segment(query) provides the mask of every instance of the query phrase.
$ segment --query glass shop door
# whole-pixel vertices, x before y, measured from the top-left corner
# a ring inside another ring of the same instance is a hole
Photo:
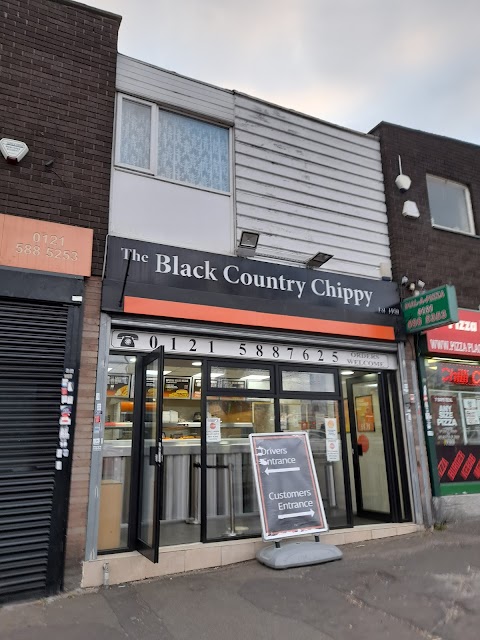
[[[151,561],[157,564],[159,557],[160,509],[160,488],[163,459],[162,436],[162,387],[164,364],[164,358],[163,347],[141,359],[142,383],[142,408],[140,454],[139,467],[139,492],[137,522],[136,549]]]
[[[387,387],[382,373],[353,372],[346,380],[347,391],[352,463],[355,491],[353,498],[354,508],[354,524],[375,521],[393,521],[399,518],[396,508],[398,500],[398,480],[396,476],[396,463],[392,446],[392,431],[390,411],[386,401]]]

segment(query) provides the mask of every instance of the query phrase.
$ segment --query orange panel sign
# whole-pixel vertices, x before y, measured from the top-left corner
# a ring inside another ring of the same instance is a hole
[[[59,273],[68,275],[91,276],[92,247],[93,243],[93,230],[21,217],[0,214],[0,265],[10,267]]]

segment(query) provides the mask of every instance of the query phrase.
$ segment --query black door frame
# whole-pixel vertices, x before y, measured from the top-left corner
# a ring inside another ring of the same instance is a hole
[[[401,498],[398,483],[398,476],[394,442],[396,435],[397,411],[392,407],[394,413],[393,417],[389,405],[389,385],[391,386],[392,396],[395,397],[395,391],[396,387],[394,377],[387,375],[392,372],[376,371],[359,371],[346,381],[352,449],[352,463],[354,474],[354,480],[357,510],[356,517],[389,522],[399,522],[403,521],[401,505]],[[385,513],[363,508],[363,499],[359,457],[361,455],[359,446],[353,392],[352,386],[368,373],[376,373],[378,385],[377,387],[382,430],[383,448],[386,468],[387,486],[389,501],[389,512]],[[403,452],[399,449],[399,459]]]
[[[163,488],[163,453],[162,430],[163,386],[164,354],[164,348],[160,347],[149,354],[137,357],[136,370],[140,375],[136,382],[136,389],[141,389],[139,406],[140,410],[140,426],[137,447],[134,473],[137,479],[138,492],[134,510],[135,518],[135,528],[133,532],[135,539],[135,549],[154,563],[158,563],[159,557],[160,535],[160,519]],[[140,526],[140,509],[142,508],[143,474],[145,459],[143,453],[144,449],[142,445],[145,433],[146,415],[146,386],[147,368],[153,361],[158,361],[156,404],[155,411],[156,415],[157,429],[155,444],[150,447],[150,454],[149,465],[155,467],[154,471],[152,499],[153,503],[153,511],[152,515],[153,523],[152,541],[151,545],[141,539],[139,532]]]
[[[258,390],[253,393],[258,397],[268,397],[273,399],[275,414],[275,431],[280,433],[280,397],[289,397],[314,400],[330,399],[338,401],[347,524],[348,527],[353,527],[355,518],[353,511],[352,490],[356,484],[355,472],[353,479],[349,466],[349,447],[346,430],[346,420],[340,376],[340,366],[320,366],[267,361],[233,359],[204,356],[198,356],[206,380],[202,387],[201,405],[202,419],[201,423],[200,474],[200,541],[204,543],[224,540],[225,538],[212,539],[207,537],[207,520],[206,516],[207,492],[207,468],[206,421],[207,396],[212,394],[226,397],[238,395],[240,390],[210,388],[206,382],[209,378],[209,372],[212,365],[226,366],[265,367],[274,373],[270,391]],[[396,384],[395,371],[386,371],[358,370],[359,375],[376,372],[383,383],[379,387],[379,395],[385,398],[380,404],[382,421],[388,434],[384,441],[384,446],[388,473],[389,493],[394,487],[394,497],[390,498],[391,510],[387,521],[400,522],[409,520],[409,492],[408,479],[405,474],[401,474],[405,511],[405,517],[401,517],[400,500],[396,470],[395,453],[392,448],[393,438],[396,437],[400,465],[405,465],[403,442],[397,429],[392,428],[396,424],[401,424],[399,408],[395,403]],[[141,429],[134,426],[142,423],[142,402],[134,402],[132,441],[132,471],[129,503],[130,507],[128,549],[134,549],[138,524],[137,515],[139,488]],[[310,371],[333,372],[335,376],[335,392],[318,393],[281,392],[281,370],[303,370]],[[142,359],[153,352],[136,352],[135,385],[135,398],[140,397],[138,393],[142,377]],[[163,357],[189,361],[192,356],[168,353]],[[159,502],[160,514],[162,506],[164,464],[160,470],[161,476]],[[348,397],[348,412],[350,424],[355,430],[354,413]],[[388,385],[390,385],[393,399],[393,416],[388,406]],[[364,512],[373,519],[381,520],[381,514],[374,512]],[[161,535],[161,526],[159,521],[159,538]],[[159,397],[163,402],[163,390]],[[239,534],[235,539],[246,537]],[[160,420],[159,435],[162,433]]]
[[[204,357],[199,359],[206,368],[206,384],[202,385],[201,476],[201,543],[222,541],[226,538],[208,538],[207,533],[207,460],[206,425],[206,418],[207,396],[214,395],[225,398],[246,395],[273,399],[275,422],[275,432],[281,432],[280,417],[280,399],[319,400],[332,400],[338,403],[343,475],[344,479],[345,505],[347,527],[353,527],[353,513],[350,477],[348,462],[348,450],[339,367],[311,365],[299,363],[293,364],[281,362],[230,359],[214,357]],[[269,370],[271,377],[270,390],[252,390],[247,394],[247,390],[231,389],[218,389],[210,386],[210,372],[212,366],[228,367],[263,368]],[[295,371],[330,373],[334,375],[334,392],[308,392],[282,391],[281,384],[281,373],[288,370]],[[250,538],[250,534],[243,535],[239,534],[233,539]],[[343,526],[331,528],[345,528]]]

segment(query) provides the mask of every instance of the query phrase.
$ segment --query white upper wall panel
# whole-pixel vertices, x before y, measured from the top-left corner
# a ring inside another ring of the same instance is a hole
[[[259,260],[282,260],[296,264],[306,261],[320,250],[335,256],[324,266],[327,271],[380,278],[380,264],[391,262],[379,141],[373,137],[342,129],[241,94],[235,94],[235,159],[237,234],[243,229],[255,230],[261,233],[257,254]]]
[[[229,254],[233,253],[233,224],[231,208],[231,198],[227,195],[210,192],[139,175],[130,171],[114,170],[112,182],[111,213],[109,223],[109,234],[161,244],[201,250],[214,253]]]
[[[203,116],[229,124],[233,123],[234,113],[233,95],[231,91],[218,88],[199,81],[184,77],[123,55],[118,55],[116,85],[117,91],[155,102],[160,105]]]

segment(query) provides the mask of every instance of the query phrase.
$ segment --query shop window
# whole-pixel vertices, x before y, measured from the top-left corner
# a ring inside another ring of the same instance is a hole
[[[197,119],[163,110],[153,104],[122,97],[119,102],[117,135],[119,138],[117,160],[117,164],[147,172],[163,179],[206,189],[230,193],[229,129]]]
[[[228,157],[229,133],[227,129],[178,114],[158,110],[158,166],[157,175],[163,178],[225,192],[229,192],[229,168]]]
[[[329,373],[310,371],[284,370],[282,373],[282,391],[305,392],[330,393],[335,392],[335,378],[333,373]]]
[[[304,431],[308,432],[315,467],[327,518],[330,527],[348,526],[343,458],[340,439],[339,400],[314,400],[298,398],[285,399],[281,397],[279,401],[280,407],[280,422],[282,431]],[[327,456],[327,445],[333,444],[336,454],[333,460]]]
[[[476,364],[459,361],[435,359],[429,359],[426,363],[426,370],[433,425],[437,446],[448,447],[455,447],[461,445],[480,445],[480,367]]]
[[[268,398],[209,396],[207,400],[207,488],[206,493],[207,539],[212,540],[236,536],[257,536],[261,534],[261,525],[256,493],[248,436],[252,433],[271,433],[275,431],[275,418],[274,399]],[[210,433],[209,426],[214,420],[219,421],[218,428]]]
[[[427,175],[427,183],[428,197],[431,216],[433,226],[441,228],[473,235],[475,231],[470,196],[468,188],[462,184],[434,176]]]
[[[131,475],[131,456],[134,398],[134,376],[136,359],[134,356],[110,355],[108,366],[105,425],[104,436],[98,539],[98,550],[103,551],[128,547],[129,498]]]
[[[263,390],[267,391],[271,389],[271,371],[268,369],[262,369],[254,367],[232,367],[212,366],[210,372],[210,389],[253,390]]]
[[[151,128],[151,117],[152,107],[146,104],[130,100],[125,99],[122,101],[121,124],[120,163],[132,167],[140,169],[149,170],[151,165],[150,158]]]

